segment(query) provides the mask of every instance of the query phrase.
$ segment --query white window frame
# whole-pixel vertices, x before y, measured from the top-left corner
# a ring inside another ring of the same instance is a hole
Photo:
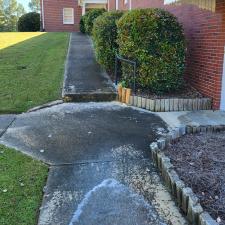
[[[167,5],[165,4],[169,4],[177,2],[177,0],[164,0],[164,4]]]
[[[74,8],[65,7],[64,9],[63,7],[63,24],[67,25],[71,25],[74,24]],[[72,13],[71,18],[72,16],[71,21],[68,22],[67,20],[66,22],[64,16],[65,18],[65,10],[69,10],[67,9],[71,10]]]

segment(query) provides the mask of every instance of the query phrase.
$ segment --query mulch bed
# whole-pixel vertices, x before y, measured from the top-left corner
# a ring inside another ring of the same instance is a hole
[[[137,89],[136,94],[138,96],[145,97],[151,99],[161,99],[178,98],[185,98],[183,99],[192,98],[201,98],[204,96],[197,91],[197,90],[190,86],[186,84],[181,88],[182,89],[172,92],[163,94],[159,94],[148,92],[150,91],[141,90]]]
[[[201,204],[205,210],[209,212],[214,219],[221,224],[225,225],[225,132],[211,133],[202,133],[186,135],[178,140],[175,144],[169,146],[165,150],[165,154],[169,157],[181,179],[184,181],[187,186],[191,187],[200,200]]]

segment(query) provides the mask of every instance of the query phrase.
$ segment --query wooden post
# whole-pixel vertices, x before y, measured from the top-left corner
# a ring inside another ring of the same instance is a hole
[[[125,99],[126,104],[129,104],[131,94],[131,90],[132,89],[128,88],[126,90],[126,101]]]
[[[122,88],[122,103],[125,103],[126,101],[126,88]]]
[[[118,87],[118,99],[121,103],[122,99],[122,85],[119,84]]]

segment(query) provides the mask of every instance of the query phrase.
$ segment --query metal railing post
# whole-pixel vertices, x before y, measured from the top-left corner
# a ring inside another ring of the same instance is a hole
[[[115,83],[117,86],[118,82],[118,65],[119,61],[121,61],[126,63],[132,65],[133,69],[133,90],[135,94],[136,92],[136,77],[137,63],[134,61],[127,59],[126,59],[121,56],[117,54],[116,53],[115,60]]]

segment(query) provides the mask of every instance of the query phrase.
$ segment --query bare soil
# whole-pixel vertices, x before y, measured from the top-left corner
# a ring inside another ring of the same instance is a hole
[[[169,157],[181,179],[184,181],[187,186],[191,187],[200,200],[201,204],[205,210],[209,212],[214,219],[217,219],[218,223],[221,219],[220,225],[225,225],[225,131],[221,132],[215,133],[203,133],[186,135],[178,140],[175,144],[171,145],[165,150],[165,154]]]

